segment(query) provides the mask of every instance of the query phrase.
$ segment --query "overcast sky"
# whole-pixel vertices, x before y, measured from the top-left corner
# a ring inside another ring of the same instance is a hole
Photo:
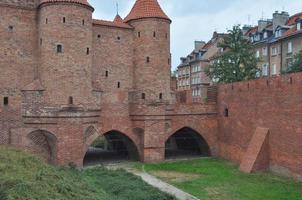
[[[279,11],[286,10],[291,15],[302,11],[302,0],[219,0],[159,0],[162,7],[168,16],[172,19],[171,34],[171,51],[173,58],[172,63],[174,70],[179,63],[179,58],[188,54],[193,50],[194,41],[199,40],[208,41],[211,37],[214,31],[221,32],[225,32],[235,24],[256,24],[258,19],[262,18],[272,18],[272,13],[278,10]],[[94,17],[98,19],[112,20],[116,14],[116,1],[119,5],[119,14],[124,18],[131,9],[135,1],[136,0],[89,0],[90,4],[95,8]]]

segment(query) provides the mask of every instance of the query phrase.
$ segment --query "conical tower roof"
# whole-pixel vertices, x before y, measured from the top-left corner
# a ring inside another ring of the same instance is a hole
[[[132,9],[128,15],[124,20],[126,22],[137,19],[150,18],[159,18],[166,19],[170,21],[172,21],[170,19],[164,12],[161,8],[157,0],[136,0],[136,1]]]

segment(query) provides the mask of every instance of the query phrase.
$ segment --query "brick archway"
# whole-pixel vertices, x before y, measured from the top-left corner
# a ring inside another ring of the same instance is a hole
[[[98,162],[102,162],[120,160],[131,160],[136,161],[140,160],[139,148],[136,144],[133,139],[126,134],[120,131],[115,130],[111,130],[102,134],[95,138],[94,136],[95,140],[93,142],[90,138],[90,143],[87,148],[83,160],[84,165],[90,165]],[[104,146],[100,147],[91,146],[94,142],[102,137],[102,141],[105,143]]]
[[[56,164],[57,150],[57,137],[52,133],[48,131],[38,129],[40,130],[35,130],[29,133],[26,138],[27,139],[27,143],[26,148],[33,154],[38,156],[45,161],[51,164]]]
[[[195,129],[188,127],[183,127],[171,133],[170,133],[166,139],[165,142],[165,158],[173,158],[191,156],[205,156],[207,157],[211,155],[211,153],[209,145],[205,138],[197,131]]]

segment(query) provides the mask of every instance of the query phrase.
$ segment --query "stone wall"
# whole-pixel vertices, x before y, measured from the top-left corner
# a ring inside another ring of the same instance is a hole
[[[287,75],[269,78],[263,78],[258,80],[224,85],[220,85],[218,94],[219,130],[218,138],[220,145],[220,156],[226,159],[232,160],[237,162],[241,162],[254,133],[257,127],[269,128],[269,151],[270,169],[274,171],[288,175],[294,174],[298,174],[302,175],[302,148],[301,144],[302,138],[302,73],[296,73]],[[228,117],[226,116],[228,108]]]

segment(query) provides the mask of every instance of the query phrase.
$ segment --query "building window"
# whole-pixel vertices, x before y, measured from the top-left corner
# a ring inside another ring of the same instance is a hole
[[[82,23],[82,25],[85,25],[85,20],[83,18]]]
[[[41,46],[43,41],[41,37],[40,40],[40,46]]]
[[[168,38],[168,34],[166,32],[165,36],[166,40]]]
[[[293,51],[292,46],[292,42],[288,42],[288,52],[289,54],[292,53],[292,49]]]
[[[14,27],[11,25],[7,28],[11,31],[13,31]]]
[[[263,38],[266,39],[268,36],[267,32],[264,32],[264,34]]]
[[[120,88],[120,82],[118,82],[117,87],[118,88]]]
[[[101,36],[99,33],[97,37],[100,38]]]
[[[170,58],[168,58],[168,63],[170,66]]]
[[[146,60],[147,63],[151,62],[150,61],[150,57],[147,57]]]
[[[256,58],[259,58],[260,56],[260,51],[258,49],[256,52]]]
[[[142,93],[142,98],[144,101],[146,97],[145,93]]]
[[[105,77],[108,77],[108,71],[105,71]]]
[[[142,36],[141,35],[140,31],[139,33],[138,31],[138,37]]]
[[[224,113],[224,117],[229,117],[229,109],[227,108],[225,108]]]
[[[72,105],[73,103],[73,97],[71,95],[68,100],[69,105]]]
[[[58,44],[60,45],[57,45],[57,53],[62,53],[63,52],[63,48],[62,45]]]
[[[118,40],[122,39],[118,36],[117,39]]]
[[[270,74],[275,75],[277,74],[277,68],[276,64],[273,64],[272,67],[272,73]]]
[[[272,55],[274,56],[278,54],[278,50],[277,47],[272,47]]]
[[[263,56],[267,56],[268,54],[268,48],[266,47],[265,46],[262,50],[262,52]]]
[[[90,50],[91,49],[87,48],[86,53],[88,56],[90,54]]]
[[[162,100],[163,96],[163,94],[161,92],[159,95],[159,99]]]
[[[266,63],[267,64],[263,64],[262,67],[262,75],[264,76],[268,76],[268,64]]]
[[[48,24],[48,18],[45,19],[45,24]]]
[[[297,23],[297,30],[301,30],[301,24],[302,22],[298,22],[300,23]]]
[[[67,22],[66,21],[66,18],[64,16],[63,18],[63,23]]]
[[[153,35],[153,37],[156,37],[156,32],[154,30]]]
[[[8,97],[4,97],[3,100],[3,102],[4,106],[8,106],[9,101]]]

